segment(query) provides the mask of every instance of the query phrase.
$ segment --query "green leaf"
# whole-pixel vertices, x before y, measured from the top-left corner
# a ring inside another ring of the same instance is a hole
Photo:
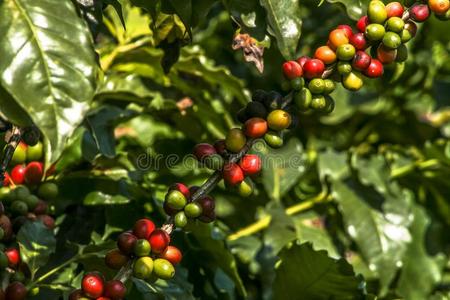
[[[276,270],[276,277],[273,285],[274,295],[274,299],[291,299],[306,300],[315,299],[319,300],[336,299],[357,299],[363,295],[363,289],[364,283],[361,277],[356,276],[351,266],[343,259],[336,260],[329,257],[326,251],[315,251],[311,244],[305,243],[300,245],[296,243],[290,247],[284,248],[279,254],[280,262]]]
[[[366,14],[368,2],[370,2],[367,0],[327,0],[328,2],[333,3],[338,3],[342,4],[345,8],[348,15],[348,16],[354,20],[358,20],[361,17]]]
[[[26,222],[19,231],[17,235],[17,242],[19,243],[21,258],[28,266],[33,276],[39,268],[46,264],[51,254],[54,253],[56,246],[56,240],[51,230],[46,227],[42,222]]]
[[[0,34],[2,38],[0,45],[0,51],[2,55],[0,62],[1,84],[8,91],[42,131],[45,137],[47,162],[54,162],[60,155],[67,139],[81,122],[94,95],[97,68],[91,35],[84,21],[78,17],[74,6],[70,0],[53,1],[49,0],[4,0],[0,7]]]
[[[337,152],[329,148],[324,152],[319,153],[318,162],[318,167],[321,180],[328,176],[333,179],[345,178],[349,175],[350,171],[347,161],[347,152]]]
[[[424,209],[418,206],[414,206],[413,210],[414,214],[414,220],[411,226],[412,241],[408,246],[403,261],[403,266],[397,288],[398,294],[409,300],[419,300],[426,299],[433,289],[435,285],[441,281],[443,269],[445,265],[445,256],[441,253],[432,257],[427,251],[426,246],[426,236],[428,228],[431,222],[430,218]]]
[[[267,17],[268,29],[269,33],[275,37],[277,42],[278,47],[281,53],[286,60],[296,59],[297,55],[298,45],[301,34],[302,21],[300,17],[301,15],[299,0],[260,0],[260,4],[265,8]]]
[[[126,204],[130,202],[131,201],[127,198],[121,195],[111,195],[98,191],[93,191],[87,195],[83,201],[84,205],[111,205]]]
[[[263,163],[262,179],[266,191],[272,199],[278,200],[286,194],[298,181],[301,176],[305,173],[307,168],[303,154],[302,146],[299,140],[293,137],[283,148],[277,149],[272,149],[268,147],[261,146],[263,142],[254,146],[254,148],[261,156]]]
[[[269,226],[264,234],[264,246],[271,250],[274,255],[275,255],[287,244],[291,242],[296,239],[297,235],[296,228],[294,223],[291,218],[292,217],[287,216],[283,208],[275,204],[266,211],[271,217],[271,221]]]
[[[247,33],[259,41],[265,40],[266,32],[265,12],[259,3],[259,0],[249,0],[245,1],[237,0],[225,0],[224,2],[226,7],[230,14],[241,27],[243,33]]]

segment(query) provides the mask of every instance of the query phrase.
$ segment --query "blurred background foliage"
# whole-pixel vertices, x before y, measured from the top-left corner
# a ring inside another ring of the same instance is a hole
[[[216,198],[218,221],[213,225],[198,225],[186,234],[176,231],[174,241],[186,254],[174,280],[150,285],[138,280],[133,281],[129,299],[289,299],[450,299],[450,180],[450,45],[449,24],[432,18],[421,26],[416,37],[409,45],[409,57],[400,73],[399,67],[388,69],[381,80],[368,80],[360,92],[350,92],[340,87],[333,93],[337,109],[328,116],[300,114],[298,128],[289,132],[282,150],[271,150],[261,145],[255,150],[266,157],[263,175],[256,180],[257,193],[245,200],[221,185],[211,194]],[[55,249],[48,263],[39,272],[43,273],[74,255],[78,258],[41,290],[37,299],[50,299],[79,285],[81,270],[99,270],[112,275],[103,264],[102,255],[113,246],[114,237],[144,215],[163,223],[162,201],[168,187],[176,181],[199,186],[212,173],[200,167],[191,159],[183,160],[196,143],[222,139],[229,128],[239,125],[233,115],[250,99],[252,91],[259,89],[280,91],[282,82],[281,64],[284,60],[314,53],[312,49],[325,43],[330,30],[340,24],[351,24],[364,13],[367,1],[331,0],[327,2],[286,0],[118,1],[109,0],[89,6],[80,1],[74,3],[89,25],[95,43],[100,69],[95,96],[83,121],[66,144],[56,166],[63,197],[55,203],[59,227]],[[232,50],[233,37],[238,29],[253,36],[264,45],[264,72],[260,75],[253,64],[245,62],[241,51]],[[288,37],[276,20],[293,23],[297,33]]]

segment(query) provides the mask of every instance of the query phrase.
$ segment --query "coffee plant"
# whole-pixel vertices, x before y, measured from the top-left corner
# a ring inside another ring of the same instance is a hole
[[[0,0],[0,129],[3,150],[0,165],[0,300],[32,299],[109,300],[130,299],[450,299],[450,181],[450,34],[450,0],[405,1],[397,2],[338,0],[317,1],[279,0],[242,1],[224,0],[95,0]]]

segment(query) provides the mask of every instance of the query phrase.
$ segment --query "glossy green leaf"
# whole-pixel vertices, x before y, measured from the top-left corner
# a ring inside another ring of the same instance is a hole
[[[127,198],[121,195],[110,195],[99,191],[95,191],[90,193],[85,197],[85,198],[83,202],[85,205],[111,205],[124,204],[129,203],[130,199]]]
[[[296,244],[285,248],[279,253],[280,261],[276,269],[276,278],[273,284],[274,294],[274,299],[291,299],[306,300],[315,299],[319,300],[334,299],[357,299],[362,298],[363,292],[363,279],[356,276],[351,266],[343,259],[336,260],[329,257],[326,251],[322,250],[318,251],[314,250],[311,244],[305,243],[303,244]]]
[[[64,147],[66,140],[80,123],[88,109],[94,94],[97,67],[90,33],[84,21],[79,18],[71,1],[67,0],[5,0],[0,7],[0,33],[3,38],[0,44],[0,51],[2,55],[0,62],[1,84],[14,98],[41,130],[46,138],[46,162],[54,162],[60,155]]]
[[[342,4],[345,8],[348,16],[354,20],[358,20],[361,17],[366,14],[367,8],[369,1],[367,0],[327,0],[328,2],[333,3],[338,3]]]
[[[26,222],[19,231],[17,235],[17,240],[19,244],[21,258],[28,266],[33,276],[39,268],[45,265],[49,259],[50,255],[54,253],[56,245],[56,240],[53,232],[49,229],[41,222]]]
[[[268,30],[271,35],[275,37],[279,49],[281,53],[286,60],[296,59],[299,41],[301,34],[301,29],[302,25],[300,5],[298,0],[260,0],[260,4],[265,8],[267,17]]]

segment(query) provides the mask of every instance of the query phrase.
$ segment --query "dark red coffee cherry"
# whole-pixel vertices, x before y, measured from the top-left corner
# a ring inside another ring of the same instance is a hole
[[[201,144],[197,144],[194,148],[193,153],[197,160],[202,162],[207,157],[213,154],[215,154],[217,153],[215,149],[211,144],[205,143],[199,143]]]
[[[74,290],[69,296],[69,300],[77,300],[81,299],[86,298],[82,290],[80,289],[76,289],[78,290]]]
[[[123,253],[118,249],[114,249],[110,251],[105,255],[105,264],[112,269],[118,270],[122,267],[128,262],[129,258],[128,256]]]
[[[127,290],[124,284],[119,280],[112,280],[107,282],[106,282],[104,290],[104,296],[105,296],[113,300],[119,300],[124,298]]]
[[[27,289],[23,283],[16,281],[17,282],[10,283],[6,289],[5,291],[5,295],[7,300],[22,300],[26,299],[27,293]]]
[[[117,241],[117,245],[120,250],[124,253],[129,255],[133,253],[134,247],[137,240],[136,236],[129,232],[125,232],[121,234],[120,234]]]
[[[365,37],[364,33],[355,33],[350,39],[350,43],[358,50],[364,50],[368,47],[368,43]]]
[[[204,213],[209,214],[215,210],[215,202],[213,198],[209,196],[203,196],[203,197],[197,200],[197,202],[202,208],[202,212]]]
[[[371,61],[371,56],[364,51],[360,50],[358,51],[357,51],[353,59],[352,64],[352,68],[357,70],[362,71],[366,70],[369,66]]]
[[[41,221],[47,228],[51,230],[55,228],[55,221],[53,217],[43,214],[45,215],[41,215],[37,216],[37,219]]]
[[[102,296],[104,291],[104,282],[102,277],[95,273],[87,273],[89,274],[85,274],[82,280],[82,289],[86,295],[92,298],[96,298]]]
[[[213,145],[216,150],[218,154],[223,156],[227,154],[226,146],[225,141],[224,139],[220,139],[215,142],[214,145]]]
[[[48,204],[44,201],[39,199],[33,211],[36,215],[46,214],[48,211]]]
[[[44,172],[44,167],[42,162],[34,161],[35,162],[30,162],[26,167],[24,176],[26,184],[32,184],[30,185],[38,184],[42,180]]]
[[[134,224],[133,231],[134,237],[135,235],[137,239],[148,239],[151,233],[155,230],[156,226],[155,225],[151,220],[147,219],[144,218],[139,220]],[[188,192],[189,192],[187,188],[186,186],[187,193]]]
[[[150,243],[151,247],[151,251],[154,253],[163,253],[169,244],[170,242],[170,237],[167,232],[161,229],[156,229],[150,236],[148,240]]]

